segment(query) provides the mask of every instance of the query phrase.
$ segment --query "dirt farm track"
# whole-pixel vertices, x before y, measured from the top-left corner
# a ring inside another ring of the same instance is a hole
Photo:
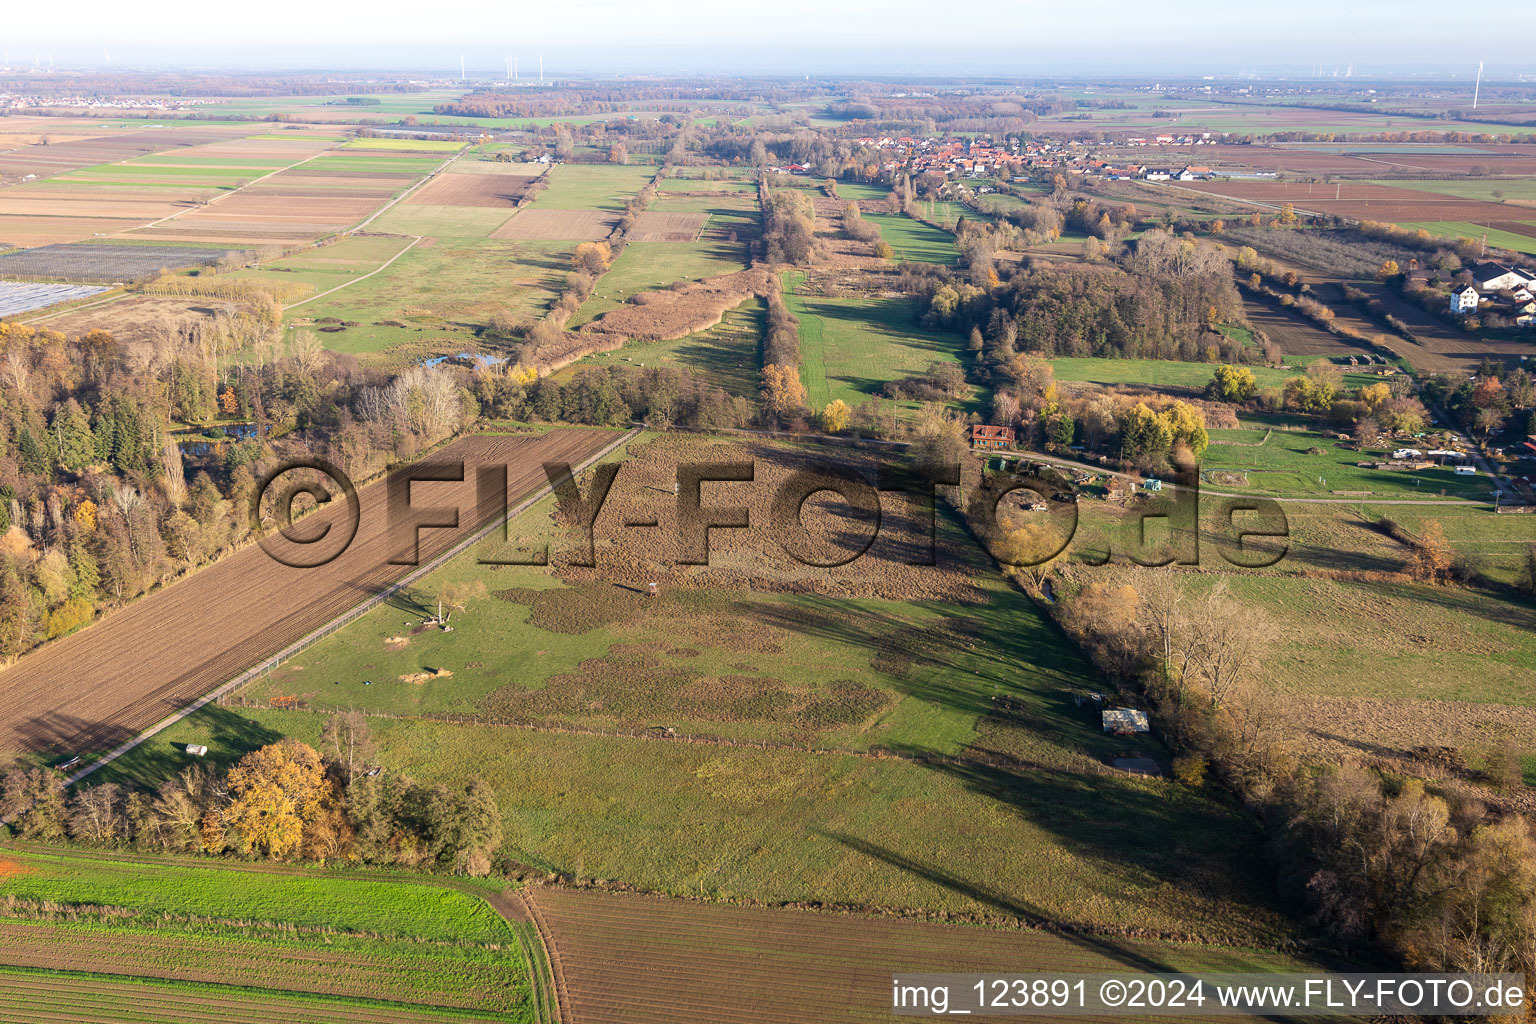
[[[69,753],[101,752],[163,718],[351,608],[412,571],[412,566],[391,565],[385,518],[385,483],[381,481],[359,489],[361,516],[356,536],[345,552],[321,569],[288,568],[254,545],[111,614],[91,626],[26,657],[0,674],[0,748]],[[468,530],[490,521],[490,513],[475,508],[476,466],[506,464],[510,507],[545,484],[542,462],[578,464],[620,436],[612,431],[562,428],[542,435],[466,437],[429,456],[430,461],[464,460],[465,483],[415,483],[412,498],[414,508],[458,505],[461,530],[421,530],[422,563],[466,537]]]

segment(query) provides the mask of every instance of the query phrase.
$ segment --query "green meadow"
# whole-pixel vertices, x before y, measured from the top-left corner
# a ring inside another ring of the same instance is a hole
[[[940,264],[951,264],[959,257],[953,235],[901,214],[865,214],[864,218],[879,227],[882,237],[892,248],[898,262],[922,262]]]
[[[792,271],[784,276],[785,304],[798,319],[801,344],[801,374],[810,404],[817,409],[838,398],[853,406],[879,394],[884,384],[921,373],[933,361],[960,361],[961,339],[947,333],[924,330],[912,322],[910,304],[900,299],[838,298],[799,295],[794,291],[801,277]]]

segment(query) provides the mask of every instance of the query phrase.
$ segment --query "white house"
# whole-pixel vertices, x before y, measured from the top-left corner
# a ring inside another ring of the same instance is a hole
[[[1482,291],[1495,291],[1518,288],[1532,283],[1533,279],[1531,275],[1517,268],[1504,264],[1492,261],[1477,264],[1473,272],[1473,283]]]
[[[1450,310],[1454,313],[1462,313],[1476,311],[1479,301],[1479,291],[1469,284],[1461,289],[1452,292],[1450,302]]]

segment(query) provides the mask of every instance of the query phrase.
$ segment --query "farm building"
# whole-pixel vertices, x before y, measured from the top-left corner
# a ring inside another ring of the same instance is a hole
[[[1102,728],[1104,732],[1118,735],[1127,734],[1146,733],[1150,731],[1149,719],[1145,711],[1126,708],[1104,709],[1101,713]]]
[[[1518,268],[1502,263],[1490,261],[1477,264],[1472,273],[1473,282],[1477,289],[1484,292],[1518,288],[1531,284],[1533,280],[1532,275]]]
[[[1013,447],[1015,442],[1015,434],[1013,428],[979,424],[972,426],[971,444],[973,448],[988,449],[1004,449]]]

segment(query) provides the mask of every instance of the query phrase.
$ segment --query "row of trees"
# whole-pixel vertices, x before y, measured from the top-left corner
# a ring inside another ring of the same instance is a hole
[[[461,788],[422,784],[406,776],[365,770],[374,750],[364,717],[356,711],[331,717],[324,728],[323,753],[297,740],[284,739],[250,752],[224,774],[199,766],[189,767],[151,792],[108,783],[65,791],[59,774],[46,769],[13,769],[0,780],[0,812],[19,836],[46,841],[68,840],[96,846],[132,846],[147,850],[291,861],[358,861],[480,875],[488,874],[502,838],[501,818],[493,791],[476,778]]]
[[[496,419],[568,422],[608,426],[625,425],[639,419],[658,427],[677,425],[705,428],[747,427],[757,421],[759,410],[756,402],[731,394],[685,369],[670,367],[629,368],[616,366],[581,370],[564,383],[549,377],[540,378],[526,368],[502,366],[476,371],[469,388],[483,415]]]
[[[1206,388],[1206,397],[1212,401],[1236,405],[1250,405],[1263,410],[1325,417],[1336,428],[1353,431],[1357,440],[1373,444],[1381,434],[1416,434],[1431,422],[1427,409],[1412,393],[1413,381],[1404,374],[1346,390],[1339,366],[1321,358],[1308,365],[1304,374],[1290,378],[1279,388],[1261,388],[1248,367],[1227,365],[1218,367]]]

